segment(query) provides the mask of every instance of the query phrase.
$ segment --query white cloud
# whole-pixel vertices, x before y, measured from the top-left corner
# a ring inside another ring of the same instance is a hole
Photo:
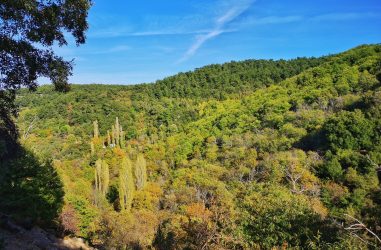
[[[187,60],[193,56],[205,42],[222,34],[228,32],[225,26],[236,19],[249,9],[252,4],[253,4],[255,0],[243,0],[245,1],[234,2],[234,5],[230,6],[230,9],[216,19],[214,28],[206,34],[197,36],[194,43],[192,44],[183,56],[178,62],[179,63],[183,62]]]
[[[205,34],[207,35],[198,36],[196,40],[191,46],[181,59],[178,61],[181,62],[185,61],[195,54],[200,47],[207,41],[225,32],[222,30],[217,29]]]

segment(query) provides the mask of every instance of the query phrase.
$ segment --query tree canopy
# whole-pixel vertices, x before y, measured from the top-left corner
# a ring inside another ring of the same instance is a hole
[[[64,33],[70,33],[74,38],[78,45],[85,43],[85,32],[88,28],[87,17],[89,9],[91,5],[91,0],[53,0],[49,1],[39,0],[7,0],[0,3],[0,122],[0,126],[15,131],[11,116],[17,114],[17,108],[14,104],[15,96],[15,91],[21,87],[25,87],[34,90],[37,86],[37,81],[38,77],[46,77],[50,78],[56,89],[60,91],[65,91],[69,90],[68,77],[71,73],[73,62],[65,61],[62,57],[55,55],[52,48],[55,43],[62,47],[68,43]]]

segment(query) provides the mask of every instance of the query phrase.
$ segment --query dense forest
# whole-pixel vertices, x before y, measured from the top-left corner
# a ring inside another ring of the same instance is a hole
[[[326,249],[380,249],[381,243],[381,45],[363,45],[342,53],[318,58],[299,58],[292,60],[252,60],[207,66],[191,72],[183,73],[153,83],[129,86],[93,85],[74,85],[68,93],[55,92],[51,85],[39,87],[34,93],[22,88],[17,94],[19,139],[22,149],[16,154],[6,140],[0,138],[0,211],[20,221],[33,223],[45,228],[52,228],[61,235],[72,235],[84,238],[94,247],[108,249]]]

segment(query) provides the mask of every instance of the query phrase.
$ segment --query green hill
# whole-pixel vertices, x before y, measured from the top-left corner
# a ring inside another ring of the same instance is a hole
[[[42,86],[35,92],[21,90],[16,99],[21,108],[17,122],[24,151],[5,162],[0,180],[0,210],[21,220],[27,218],[38,224],[57,227],[61,232],[86,238],[93,245],[108,248],[119,246],[140,249],[152,247],[156,249],[201,249],[206,246],[212,249],[268,249],[272,247],[320,249],[376,249],[381,243],[364,228],[354,231],[345,228],[359,220],[377,235],[381,235],[381,189],[380,184],[381,146],[381,44],[360,46],[342,53],[319,58],[300,58],[293,60],[251,60],[203,67],[192,72],[183,73],[149,84],[129,86],[74,85],[68,94],[56,93],[51,86]],[[0,156],[9,153],[0,147]]]
[[[146,85],[145,91],[149,96],[158,98],[162,97],[202,98],[211,99],[209,98],[224,99],[233,96],[241,95],[250,93],[256,89],[278,83],[287,78],[296,75],[309,68],[317,66],[328,60],[329,57],[322,57],[320,58],[299,58],[291,60],[249,60],[238,62],[232,62],[219,65],[217,64],[206,66],[191,72],[181,73],[158,81],[154,84]]]

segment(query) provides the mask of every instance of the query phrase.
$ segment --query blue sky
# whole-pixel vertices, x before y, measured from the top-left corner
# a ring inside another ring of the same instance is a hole
[[[276,59],[283,58],[287,59],[302,56],[317,56],[340,52],[361,44],[381,42],[381,4],[380,0],[266,0],[131,0],[94,0],[94,5],[90,11],[89,20],[90,28],[87,33],[87,43],[77,48],[73,43],[73,39],[69,39],[70,45],[62,48],[54,47],[56,53],[67,59],[75,59],[75,66],[70,82],[77,83],[133,84],[154,81],[161,78],[213,63],[221,63],[235,60],[271,58]]]

